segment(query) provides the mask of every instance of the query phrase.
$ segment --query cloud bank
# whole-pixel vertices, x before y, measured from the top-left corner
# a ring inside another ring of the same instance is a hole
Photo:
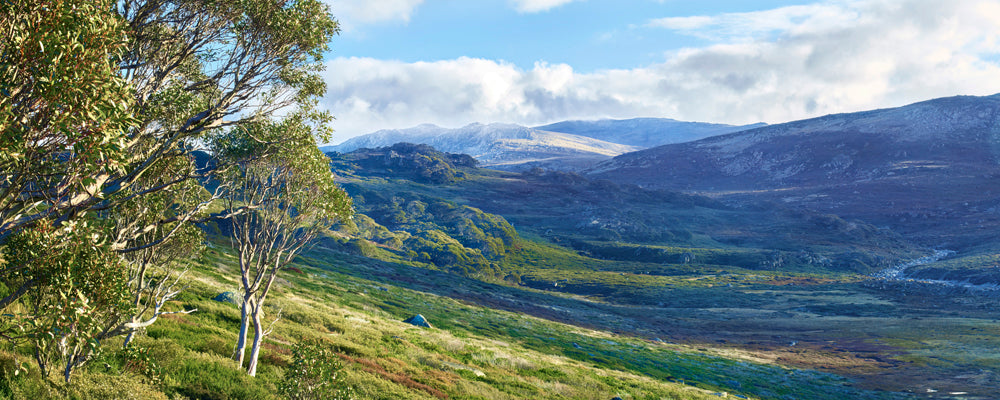
[[[712,39],[716,44],[665,53],[665,62],[640,68],[580,73],[568,65],[539,62],[527,70],[502,61],[468,58],[432,62],[410,63],[362,58],[340,58],[328,61],[326,74],[329,90],[324,103],[337,117],[335,142],[383,128],[401,128],[428,122],[455,127],[474,122],[507,122],[531,125],[569,119],[624,118],[640,116],[668,117],[684,120],[740,124],[763,121],[777,123],[827,114],[901,105],[931,98],[961,94],[982,95],[1000,92],[1000,3],[994,1],[872,0],[831,2],[751,13],[657,19],[646,22],[650,34],[665,29]]]
[[[564,4],[570,3],[575,0],[511,0],[511,2],[517,11],[523,13],[532,13],[546,11]]]

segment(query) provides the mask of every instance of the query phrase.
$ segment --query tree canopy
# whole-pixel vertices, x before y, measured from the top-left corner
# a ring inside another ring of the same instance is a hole
[[[211,217],[206,211],[215,201],[242,183],[235,180],[246,167],[235,154],[251,154],[260,161],[279,154],[298,163],[303,151],[316,148],[316,139],[328,138],[330,115],[316,108],[326,86],[320,77],[322,56],[340,27],[320,0],[11,0],[0,2],[0,247],[0,311],[14,304],[39,304],[34,308],[19,307],[12,327],[3,327],[2,333],[36,341],[42,368],[58,359],[65,364],[64,377],[93,355],[101,338],[136,332],[156,320],[167,300],[176,295],[184,260],[197,256],[202,234],[192,223],[250,212],[248,207],[231,209],[229,214]],[[65,319],[65,314],[46,316],[41,306],[54,301],[67,302],[60,312],[82,313],[94,323],[60,327],[39,321]],[[198,168],[193,153],[225,136],[242,140],[225,142],[234,148],[215,147],[219,161],[210,169]],[[305,185],[316,190],[318,182],[303,180],[302,170],[316,175],[319,164],[311,160],[289,177],[289,188]],[[347,215],[349,202],[325,209],[328,214]],[[289,197],[289,201],[303,201],[299,188],[274,194]],[[222,184],[211,193],[201,184],[212,179]],[[336,193],[332,177],[318,189]],[[64,340],[55,348],[58,336],[75,335],[80,343]]]

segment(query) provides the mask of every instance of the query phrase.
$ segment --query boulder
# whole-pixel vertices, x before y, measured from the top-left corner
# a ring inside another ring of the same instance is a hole
[[[240,305],[240,300],[238,296],[233,292],[227,291],[221,293],[212,299],[215,301],[229,303],[236,305]]]
[[[413,325],[426,328],[432,328],[431,324],[427,321],[425,317],[419,314],[414,316],[403,321],[404,322]]]

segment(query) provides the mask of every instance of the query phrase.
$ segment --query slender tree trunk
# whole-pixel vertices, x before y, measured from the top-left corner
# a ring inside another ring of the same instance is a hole
[[[70,356],[69,360],[66,363],[66,365],[64,369],[64,378],[66,384],[70,383],[71,376],[71,372],[75,362],[76,358],[75,356]]]
[[[36,342],[35,349],[35,355],[36,361],[38,365],[42,376],[47,378],[49,373],[48,368],[47,362],[43,356],[38,344]]]
[[[255,331],[248,368],[248,375],[255,377],[259,354],[264,336],[264,329],[261,323],[261,309],[256,307],[251,315]]]
[[[138,272],[136,278],[135,291],[132,304],[135,311],[140,309],[146,273],[152,257],[152,251],[145,251],[145,255],[141,261],[139,261]],[[123,349],[127,349],[135,335],[136,330],[132,329],[127,335],[123,344]],[[132,320],[133,323],[138,322],[139,316],[137,315],[133,315]]]
[[[127,349],[135,335],[136,330],[133,330],[129,332],[124,340],[123,347],[123,349]]]
[[[252,306],[250,297],[244,297],[244,298],[241,308],[241,320],[237,343],[235,350],[234,358],[237,362],[239,367],[242,368],[244,363],[246,342],[248,331],[250,309]]]

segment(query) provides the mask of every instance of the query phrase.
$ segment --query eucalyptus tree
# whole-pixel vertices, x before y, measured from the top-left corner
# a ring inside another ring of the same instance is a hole
[[[278,110],[313,106],[326,87],[319,75],[322,54],[340,28],[320,0],[11,0],[0,3],[0,58],[0,180],[0,240],[39,225],[60,226],[91,211],[107,210],[156,191],[183,190],[182,183],[195,177],[194,170],[179,171],[155,186],[143,186],[144,177],[174,159],[187,158],[210,133],[269,118]],[[155,221],[116,235],[111,245],[118,252],[134,251],[126,243],[151,229],[150,225],[189,220],[208,205],[206,201],[165,221]],[[0,308],[6,307],[34,285],[29,280],[0,300]],[[7,270],[25,266],[5,265]]]
[[[44,303],[65,295],[80,304],[115,303],[115,307],[76,307],[98,322],[74,333],[51,325],[48,331],[77,335],[93,348],[101,336],[133,333],[162,314],[165,301],[176,294],[176,273],[164,268],[189,255],[183,243],[198,242],[190,226],[220,194],[206,192],[195,182],[208,172],[193,167],[192,153],[211,136],[269,119],[281,109],[312,110],[325,89],[319,75],[322,54],[339,28],[326,7],[318,0],[7,0],[0,2],[0,243],[5,254],[0,259],[0,310],[21,303],[29,310],[19,329],[43,320]],[[60,350],[63,359],[73,358],[65,373],[89,359],[92,351]],[[109,277],[102,283],[76,286],[88,276]],[[308,111],[314,121],[330,121],[326,113]]]
[[[257,362],[263,338],[270,333],[270,326],[264,327],[264,304],[278,275],[311,241],[337,221],[349,217],[352,211],[350,198],[336,184],[327,158],[315,145],[312,120],[307,113],[298,113],[279,122],[263,122],[231,131],[216,138],[217,157],[233,165],[222,179],[232,183],[225,192],[224,198],[227,210],[244,210],[231,216],[232,242],[238,254],[242,298],[240,327],[234,355],[240,366],[244,366],[246,341],[251,324],[254,334],[247,369],[248,375],[256,375]]]
[[[37,364],[45,375],[60,361],[65,379],[97,351],[97,337],[103,329],[105,321],[127,311],[125,269],[120,256],[112,251],[107,240],[108,227],[91,209],[111,174],[124,174],[127,169],[129,132],[138,125],[131,111],[135,101],[127,82],[119,74],[118,57],[127,51],[126,23],[111,11],[113,2],[60,0],[47,1],[15,0],[0,2],[0,241],[4,245],[0,268],[4,291],[0,309],[20,299],[19,307],[5,318],[4,335],[32,343]]]

